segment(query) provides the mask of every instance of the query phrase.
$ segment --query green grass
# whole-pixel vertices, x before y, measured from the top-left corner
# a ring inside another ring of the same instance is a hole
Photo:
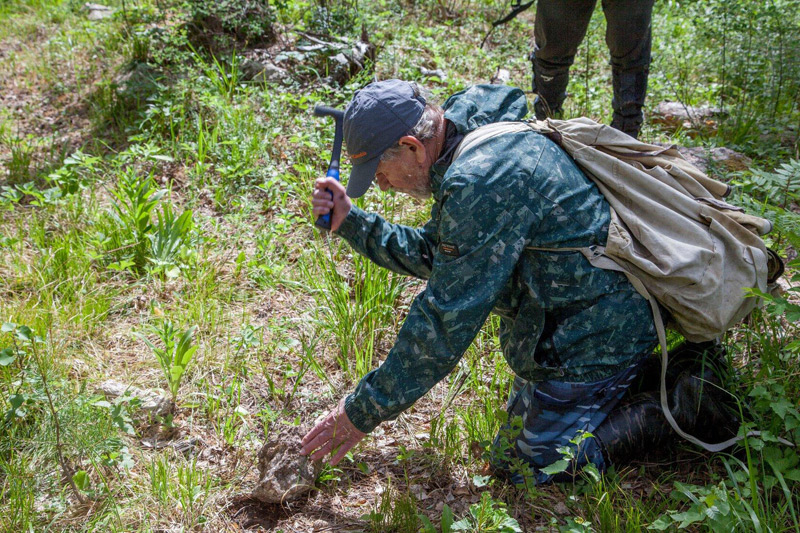
[[[370,77],[420,80],[440,99],[472,83],[488,81],[499,67],[510,69],[513,84],[528,90],[533,10],[494,32],[483,49],[477,49],[490,23],[509,7],[498,1],[333,3],[286,2],[272,5],[288,40],[298,31],[355,38],[363,25],[378,48],[377,61],[342,87],[325,83],[326,59],[309,52],[293,68],[297,76],[283,85],[244,81],[242,41],[231,40],[214,56],[187,28],[194,15],[172,0],[110,2],[120,11],[111,19],[89,22],[77,1],[7,1],[0,6],[0,77],[20,104],[0,107],[0,322],[27,326],[43,340],[35,346],[9,329],[0,333],[0,531],[239,531],[249,515],[241,499],[255,484],[255,455],[260,444],[282,423],[310,423],[386,357],[412,299],[424,285],[378,268],[313,228],[309,197],[314,178],[324,173],[330,154],[332,124],[311,115],[315,103],[343,106]],[[687,447],[674,464],[645,464],[567,484],[521,490],[486,479],[486,451],[502,421],[512,375],[500,353],[496,319],[489,320],[453,374],[408,412],[382,427],[337,468],[326,470],[312,504],[257,515],[272,531],[311,530],[319,520],[335,529],[387,531],[512,530],[514,518],[526,530],[622,532],[685,526],[696,531],[799,531],[800,455],[777,437],[800,443],[797,290],[775,299],[725,338],[740,375],[732,387],[752,428],[764,431],[735,452],[697,459]],[[800,248],[798,149],[798,1],[754,2],[659,2],[654,13],[654,49],[647,106],[666,100],[722,107],[727,114],[703,132],[668,132],[648,123],[646,140],[736,148],[754,159],[752,169],[723,176],[737,186],[732,201],[775,222],[769,243],[787,255]],[[573,67],[565,113],[609,121],[611,94],[602,12],[598,9]],[[105,399],[96,389],[106,378],[158,391],[177,402],[174,415],[160,419],[142,410],[135,398]],[[419,226],[428,219],[429,205],[373,190],[356,204],[398,222]],[[158,435],[163,443],[198,438],[194,455],[148,445]],[[191,344],[176,361],[175,348],[183,332],[192,332]],[[426,79],[419,68],[443,68],[448,79]],[[161,341],[148,330],[161,323]],[[795,261],[786,277],[799,276]]]

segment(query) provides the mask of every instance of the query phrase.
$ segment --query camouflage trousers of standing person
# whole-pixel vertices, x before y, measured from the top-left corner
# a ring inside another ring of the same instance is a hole
[[[588,464],[592,464],[602,473],[607,467],[599,442],[591,437],[580,438],[584,431],[590,433],[603,423],[610,413],[619,403],[637,377],[649,355],[643,355],[621,371],[611,377],[597,381],[580,383],[552,380],[533,382],[515,378],[508,404],[508,422],[502,426],[492,446],[492,463],[496,474],[507,477],[515,484],[540,484],[549,482],[570,480],[576,472]],[[543,468],[553,465],[567,457],[571,460],[563,472],[552,474],[542,472]],[[570,453],[563,453],[566,446]]]

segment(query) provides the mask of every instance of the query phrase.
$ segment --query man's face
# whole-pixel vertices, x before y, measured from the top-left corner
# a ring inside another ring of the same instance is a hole
[[[398,155],[386,161],[381,161],[377,168],[375,178],[382,191],[393,190],[424,200],[431,196],[431,187],[429,173],[429,166],[424,162],[419,161],[414,151],[405,148]]]

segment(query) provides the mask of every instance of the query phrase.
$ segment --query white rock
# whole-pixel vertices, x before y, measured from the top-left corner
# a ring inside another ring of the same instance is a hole
[[[443,81],[447,81],[447,76],[445,72],[441,69],[428,69],[424,67],[420,67],[420,71],[423,76],[430,77],[438,77]]]
[[[277,66],[268,60],[262,61],[247,59],[239,66],[246,79],[256,79],[274,83],[282,82],[288,78],[289,74],[287,70]]]
[[[492,78],[490,82],[491,84],[506,85],[510,81],[511,73],[506,69],[498,68],[495,74]]]
[[[84,3],[84,10],[88,11],[88,16],[87,16],[89,20],[99,20],[111,17],[114,13],[116,11],[112,8],[104,5],[92,3]]]
[[[170,399],[152,390],[143,389],[112,380],[108,380],[101,383],[98,387],[98,391],[104,394],[107,399],[111,400],[124,395],[127,392],[131,396],[138,398],[141,402],[140,408],[157,416],[164,416],[168,414],[172,411],[172,403]]]

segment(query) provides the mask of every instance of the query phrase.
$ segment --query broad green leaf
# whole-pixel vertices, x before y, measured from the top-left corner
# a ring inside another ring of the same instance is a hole
[[[482,475],[474,475],[473,478],[473,482],[476,487],[481,488],[479,487],[484,487],[488,484],[491,479],[491,475],[480,476]]]
[[[5,324],[4,322],[0,328],[0,332],[1,331],[5,333],[14,331],[16,329],[16,325],[14,323],[10,323],[6,322]]]
[[[16,394],[9,398],[9,402],[12,408],[7,411],[6,416],[7,419],[20,418],[24,418],[27,413],[22,407],[26,400],[26,398],[20,394]]]
[[[432,522],[426,516],[422,514],[417,514],[418,518],[422,523],[422,528],[420,531],[423,533],[437,533],[436,529]]]
[[[127,446],[120,451],[122,452],[121,456],[121,460],[119,461],[119,465],[126,470],[130,470],[134,465],[133,457],[128,451]]]
[[[16,409],[20,407],[24,404],[26,399],[23,395],[19,394],[15,394],[9,398],[9,401],[12,407],[12,408]]]
[[[135,261],[126,260],[122,260],[122,261],[110,263],[107,267],[112,270],[120,272],[126,270],[135,265]]]
[[[794,407],[792,403],[785,397],[781,397],[776,400],[773,400],[770,405],[773,411],[782,419],[784,419],[788,410],[792,409]]]
[[[88,475],[85,470],[80,470],[75,473],[72,477],[72,479],[78,489],[82,491],[86,491],[90,485],[90,480]]]
[[[185,367],[179,365],[175,365],[170,370],[170,377],[172,381],[176,382],[180,381],[180,377],[181,378],[185,371]]]
[[[474,529],[469,519],[468,518],[465,518],[453,523],[451,527],[450,531],[473,531]]]
[[[33,337],[33,332],[29,327],[25,326],[19,326],[16,331],[16,335],[18,339],[26,341],[31,341]]]
[[[672,527],[673,521],[666,517],[660,517],[649,525],[647,527],[651,530],[660,531],[664,531]]]
[[[564,472],[566,471],[569,465],[569,461],[565,459],[557,461],[550,465],[541,469],[541,473],[542,472],[548,475],[553,475]]]
[[[502,529],[500,530],[504,533],[523,533],[517,520],[511,517],[506,517],[500,525]]]
[[[705,518],[705,514],[699,509],[697,505],[694,505],[687,511],[683,513],[675,513],[671,515],[676,522],[680,522],[679,528],[683,529],[694,523],[701,521]]]
[[[582,473],[589,477],[595,483],[600,482],[601,476],[596,466],[590,463],[585,466],[582,470]]]
[[[454,516],[452,510],[446,503],[442,510],[441,525],[442,533],[450,533],[454,522]]]
[[[184,353],[181,355],[179,363],[185,367],[190,363],[193,355],[196,351],[198,347],[197,346],[193,346]]]
[[[11,364],[16,358],[16,356],[10,348],[7,348],[0,351],[0,366],[7,366]]]

